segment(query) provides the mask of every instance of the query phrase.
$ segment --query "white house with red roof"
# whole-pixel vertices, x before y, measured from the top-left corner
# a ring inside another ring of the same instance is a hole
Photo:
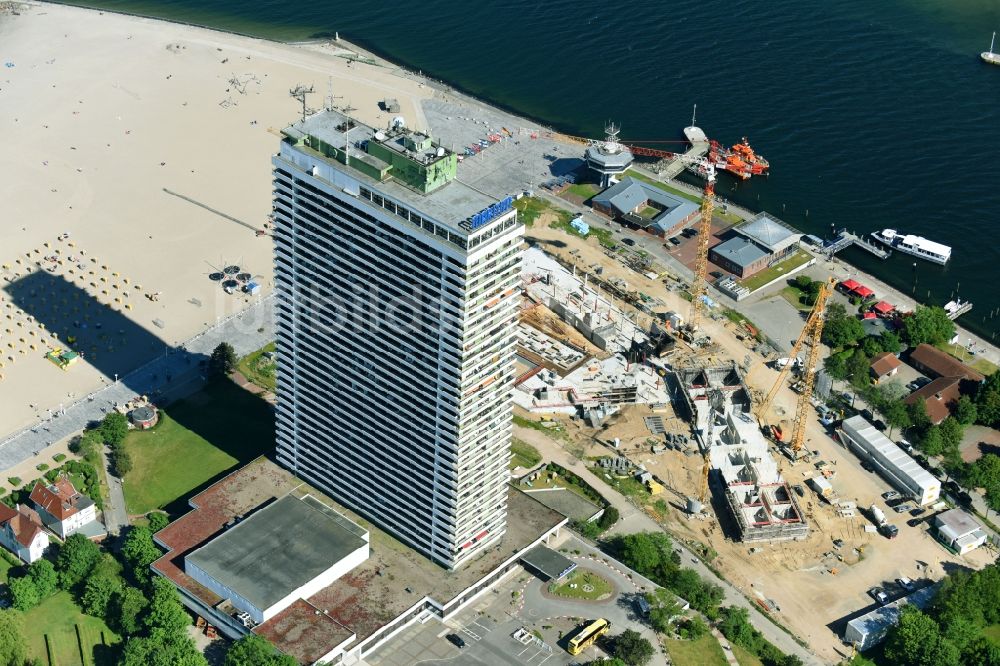
[[[49,538],[37,512],[26,506],[18,504],[15,509],[0,503],[0,544],[15,554],[23,561],[30,564],[41,558],[49,543]]]
[[[91,498],[78,492],[73,485],[65,476],[61,476],[50,485],[46,485],[41,481],[37,482],[30,495],[30,499],[36,508],[43,524],[64,539],[74,532],[95,521],[97,517],[95,504]]]

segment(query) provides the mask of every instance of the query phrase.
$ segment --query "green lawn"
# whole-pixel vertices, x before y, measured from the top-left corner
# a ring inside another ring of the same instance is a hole
[[[741,666],[763,666],[763,662],[757,657],[749,652],[744,648],[736,644],[731,643],[732,652]]]
[[[610,472],[600,467],[597,466],[590,468],[592,472],[623,495],[632,499],[640,504],[645,504],[651,499],[651,495],[644,484],[632,477],[627,477],[619,478]]]
[[[527,469],[532,468],[540,462],[542,458],[539,452],[531,445],[517,438],[512,438],[511,451],[512,455],[510,463],[510,469],[517,467],[521,467]]]
[[[68,592],[59,591],[25,614],[25,625],[29,656],[38,659],[40,663],[52,666],[99,666],[113,663],[108,650],[99,648],[95,651],[95,646],[111,645],[119,642],[119,637],[112,632],[101,619],[84,615],[76,605]],[[51,665],[47,653],[45,639],[46,634],[52,647],[54,660]],[[77,625],[79,625],[84,654],[82,659],[77,636]]]
[[[144,514],[151,510],[165,507],[239,464],[253,459],[274,447],[274,424],[273,415],[266,402],[227,380],[220,380],[201,391],[164,409],[159,424],[149,431],[130,431],[124,443],[133,460],[134,468],[126,475],[124,489],[129,514]]]
[[[982,630],[983,636],[996,645],[1000,647],[1000,624],[994,624],[986,627]]]
[[[276,362],[263,357],[265,352],[274,352],[276,347],[274,343],[270,343],[264,347],[240,359],[237,365],[237,370],[253,383],[263,388],[274,391],[276,387]]]
[[[550,584],[548,590],[552,594],[563,597],[586,600],[599,600],[607,598],[614,591],[611,583],[595,573],[591,571],[576,569],[560,584]]]
[[[530,227],[539,216],[549,208],[549,204],[545,201],[539,198],[533,197],[522,197],[514,202],[514,206],[518,213],[518,218],[526,227]]]
[[[709,633],[694,641],[671,639],[664,640],[664,644],[670,656],[671,663],[677,666],[727,666],[727,661],[724,653],[716,638]],[[745,666],[741,660],[741,666]]]
[[[701,204],[701,197],[690,194],[685,191],[671,187],[661,182],[647,176],[635,170],[628,170],[625,175],[630,176],[638,180],[643,181],[670,193],[688,200],[697,204]]]
[[[3,584],[7,582],[10,569],[14,568],[14,565],[9,562],[4,558],[0,557],[0,584]]]
[[[589,183],[577,183],[569,186],[564,193],[576,196],[586,201],[593,197],[595,195],[600,192],[601,188],[597,184]]]
[[[762,286],[783,275],[787,275],[800,266],[806,263],[814,257],[803,250],[799,250],[788,258],[741,281],[741,284],[752,291]]]
[[[803,311],[811,311],[811,307],[804,304],[800,301],[803,292],[793,286],[789,285],[781,290],[780,295],[791,305],[798,310]]]

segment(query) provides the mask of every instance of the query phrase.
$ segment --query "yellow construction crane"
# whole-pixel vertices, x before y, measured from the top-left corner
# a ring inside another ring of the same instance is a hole
[[[766,413],[789,371],[798,361],[798,356],[804,343],[809,339],[810,347],[808,358],[802,369],[803,375],[803,386],[798,399],[791,438],[787,441],[794,455],[798,454],[803,445],[806,419],[813,390],[819,355],[820,340],[823,328],[825,305],[836,281],[832,277],[821,285],[815,303],[808,319],[793,347],[786,363],[780,369],[777,379],[762,402],[757,407],[756,414],[761,425],[765,427]]]
[[[690,292],[692,297],[688,328],[692,332],[697,330],[704,305],[702,298],[706,292],[706,283],[708,259],[709,241],[711,234],[711,224],[714,207],[714,195],[715,167],[710,163],[705,161],[704,166],[707,175],[707,179],[703,194],[700,210],[698,249],[693,279]]]
[[[702,468],[700,481],[698,498],[700,503],[705,506],[708,498],[710,463],[708,452],[706,451]]]

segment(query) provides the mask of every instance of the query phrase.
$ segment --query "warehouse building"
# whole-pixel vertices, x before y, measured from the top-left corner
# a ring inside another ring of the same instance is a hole
[[[765,213],[761,213],[748,222],[733,229],[735,235],[710,250],[710,261],[741,278],[748,277],[782,260],[797,250],[801,235],[788,225]]]
[[[984,544],[988,538],[981,525],[968,513],[959,509],[952,509],[936,515],[934,519],[937,537],[944,545],[953,550],[959,555],[963,555]]]
[[[891,628],[898,624],[903,606],[910,604],[920,609],[924,608],[934,596],[938,586],[932,585],[869,612],[848,622],[844,637],[844,642],[855,646],[858,651],[863,651],[875,646],[882,642]]]
[[[921,505],[927,505],[937,500],[940,493],[940,481],[934,477],[874,426],[862,417],[858,415],[844,420],[838,434],[842,443],[853,450],[862,458],[870,461],[884,478],[905,494],[911,497]]]
[[[690,201],[632,177],[625,178],[592,198],[592,207],[597,211],[632,228],[642,229],[661,236],[669,236],[675,234],[698,217],[699,207]]]

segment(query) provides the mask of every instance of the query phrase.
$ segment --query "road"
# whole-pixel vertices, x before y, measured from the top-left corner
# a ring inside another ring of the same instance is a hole
[[[659,524],[619,493],[606,484],[557,443],[543,433],[532,429],[515,427],[516,436],[536,447],[545,460],[553,461],[571,470],[596,488],[600,488],[603,495],[619,512],[621,517],[618,523],[609,530],[608,534],[626,534],[645,531],[659,532],[663,530]],[[675,541],[675,546],[681,554],[683,566],[692,568],[707,580],[713,581],[724,590],[724,604],[745,608],[749,611],[751,623],[772,643],[785,653],[797,655],[805,664],[818,666],[825,662],[797,642],[787,633],[772,622],[733,585],[718,576],[681,544]]]
[[[238,355],[243,355],[262,347],[273,339],[273,297],[267,297],[244,310],[221,321],[177,347],[168,350],[145,365],[68,406],[50,410],[50,417],[0,440],[0,470],[6,470],[40,453],[53,444],[78,433],[91,421],[99,420],[117,404],[123,404],[138,395],[149,395],[155,398],[172,399],[195,392],[203,385],[204,378],[198,362],[209,357],[213,349],[221,342],[230,342]]]

